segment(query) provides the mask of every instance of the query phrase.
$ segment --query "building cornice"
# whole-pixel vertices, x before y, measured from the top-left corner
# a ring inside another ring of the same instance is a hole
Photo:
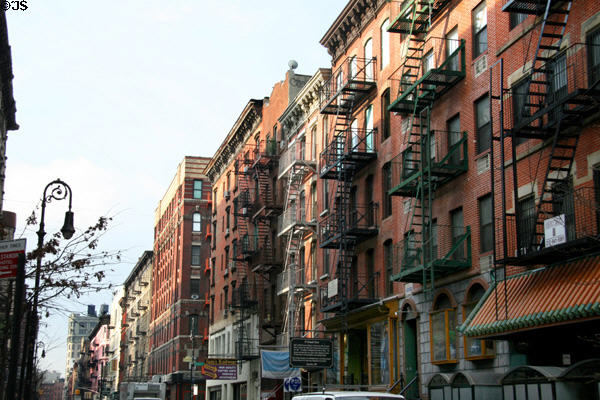
[[[296,129],[319,107],[319,92],[324,82],[331,76],[331,70],[327,68],[320,68],[310,79],[282,114],[279,121],[283,128],[284,132],[287,137],[295,133]]]
[[[363,29],[376,15],[378,11],[388,0],[350,0],[320,41],[320,44],[327,48],[328,52],[332,57],[334,63],[345,53],[349,45],[359,36]]]
[[[225,139],[206,168],[206,174],[213,184],[222,174],[238,152],[238,149],[245,143],[247,139],[253,132],[261,121],[263,100],[251,99],[245,107]]]

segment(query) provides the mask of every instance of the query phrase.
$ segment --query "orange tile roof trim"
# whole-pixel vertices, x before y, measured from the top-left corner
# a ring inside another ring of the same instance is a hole
[[[509,333],[516,331],[600,317],[600,254],[563,263],[549,266],[530,271],[510,277],[491,286],[460,328],[465,336],[489,336]],[[508,304],[504,302],[508,297]]]

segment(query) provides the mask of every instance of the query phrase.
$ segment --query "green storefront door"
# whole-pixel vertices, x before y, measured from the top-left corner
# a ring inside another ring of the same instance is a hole
[[[418,363],[417,356],[418,358],[417,343],[417,318],[405,320],[403,324],[404,350],[406,384],[410,384],[417,375],[418,369]],[[419,383],[417,379],[404,394],[408,400],[419,398]]]

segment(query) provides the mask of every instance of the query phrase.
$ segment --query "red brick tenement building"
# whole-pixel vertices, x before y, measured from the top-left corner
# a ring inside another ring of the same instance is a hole
[[[282,267],[283,248],[277,234],[277,218],[282,210],[282,192],[277,180],[279,147],[282,135],[278,118],[311,76],[295,74],[296,63],[291,63],[284,80],[275,84],[269,97],[248,102],[206,169],[213,186],[211,274],[211,294],[210,357],[235,359],[240,366],[237,379],[228,381],[216,380],[207,382],[208,398],[260,398],[261,392],[275,389],[279,383],[260,379],[259,345],[274,346],[282,324],[281,305],[276,297],[276,278]]]
[[[208,270],[210,254],[210,229],[211,187],[205,172],[210,158],[186,156],[178,166],[177,171],[164,196],[160,201],[155,213],[154,252],[154,262],[152,276],[152,299],[149,335],[150,351],[148,363],[149,375],[162,375],[167,385],[168,399],[178,400],[190,397],[190,363],[183,360],[188,356],[201,360],[206,358],[208,348],[209,282]],[[199,370],[194,372],[194,383],[199,385],[199,392],[203,395],[205,385]]]
[[[320,304],[317,318],[327,336],[334,337],[338,363],[330,370],[310,374],[311,383],[340,384],[403,392],[409,398],[439,398],[452,387],[475,393],[484,385],[495,396],[526,384],[546,379],[531,366],[550,365],[567,376],[571,365],[598,355],[588,339],[598,327],[598,310],[578,314],[574,309],[597,303],[598,279],[598,200],[600,196],[598,103],[600,94],[600,3],[595,1],[457,0],[406,1],[350,0],[321,40],[332,56],[331,79],[324,84],[319,107],[326,121],[328,142],[318,164],[320,194],[319,243],[324,259],[317,274]],[[513,374],[507,373],[511,367],[521,367]],[[568,336],[558,344],[552,338]]]

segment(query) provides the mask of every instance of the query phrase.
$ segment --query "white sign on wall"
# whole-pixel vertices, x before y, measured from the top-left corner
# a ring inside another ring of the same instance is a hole
[[[545,242],[545,247],[549,247],[564,243],[567,241],[566,234],[566,229],[565,216],[566,215],[563,214],[544,220]]]
[[[328,298],[333,298],[331,297],[337,296],[338,292],[338,279],[334,279],[328,282],[328,290],[327,292]]]

